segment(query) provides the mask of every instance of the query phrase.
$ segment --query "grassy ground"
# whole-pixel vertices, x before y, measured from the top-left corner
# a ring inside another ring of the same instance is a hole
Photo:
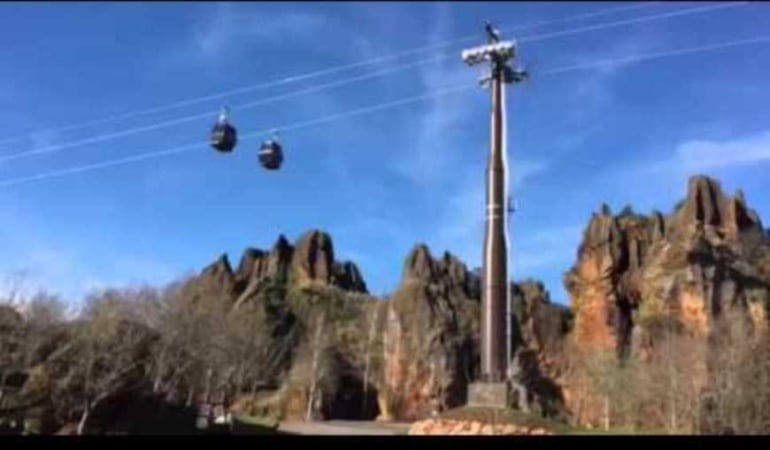
[[[234,434],[277,434],[279,422],[269,417],[250,416],[241,415],[234,418],[233,430]]]
[[[278,422],[272,418],[268,417],[252,416],[243,415],[236,417],[236,421],[237,420],[246,424],[271,428],[275,428],[278,426]]]
[[[566,434],[591,435],[654,435],[665,434],[667,433],[649,430],[645,430],[628,427],[615,427],[608,430],[600,429],[576,429],[572,432]]]

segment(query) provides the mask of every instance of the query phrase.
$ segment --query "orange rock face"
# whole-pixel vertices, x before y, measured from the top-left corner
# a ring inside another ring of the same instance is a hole
[[[460,261],[448,254],[437,260],[432,257],[426,246],[418,245],[407,258],[402,284],[389,301],[383,336],[383,384],[379,390],[381,419],[414,420],[429,416],[432,412],[463,404],[466,391],[465,371],[472,371],[474,362],[471,352],[463,349],[472,347],[474,329],[471,323],[464,323],[463,320],[475,321],[477,314],[478,302],[470,273]]]
[[[657,301],[664,307],[660,313],[674,314],[688,329],[704,335],[711,329],[712,313],[720,304],[747,297],[747,289],[735,280],[740,276],[759,278],[750,261],[746,261],[747,248],[767,244],[766,234],[757,215],[746,207],[742,192],[731,198],[724,195],[717,181],[697,175],[690,180],[686,199],[675,212],[666,217],[658,213],[647,217],[628,211],[614,217],[606,206],[594,214],[585,231],[576,263],[564,279],[576,315],[573,336],[579,345],[609,348],[630,344],[628,338],[632,330],[633,313],[641,309],[642,303]],[[755,305],[768,301],[765,292],[760,294],[751,308],[756,319],[763,308]]]
[[[672,319],[690,334],[704,338],[711,332],[722,311],[734,304],[759,328],[767,325],[766,311],[770,302],[770,276],[757,255],[770,255],[770,240],[756,213],[748,208],[741,192],[732,197],[725,195],[717,181],[703,176],[690,178],[686,199],[667,217],[656,212],[648,216],[636,214],[629,208],[614,216],[606,205],[594,214],[585,230],[575,263],[564,279],[575,317],[571,338],[578,347],[616,351],[621,355],[634,351],[644,353],[647,342],[634,342],[634,335],[654,339],[654,333],[648,325],[665,318]],[[581,407],[575,403],[577,384],[566,379],[564,388],[568,406],[573,411]],[[640,326],[645,333],[634,333]]]
[[[465,404],[468,384],[477,375],[480,308],[479,278],[454,257],[446,253],[440,258],[434,258],[426,246],[417,245],[407,258],[400,288],[389,298],[383,334],[383,370],[382,385],[378,388],[381,420],[420,420],[438,412]],[[531,350],[516,361],[528,362],[522,371],[536,403],[548,404],[548,408],[554,409],[562,406],[558,390],[548,378],[551,373],[543,373],[534,366],[541,365],[546,369],[553,366],[557,348],[568,328],[569,310],[552,304],[542,284],[527,279],[511,286],[512,305],[516,312],[513,320],[512,347]]]
[[[678,300],[679,316],[680,319],[687,329],[692,331],[702,337],[706,336],[710,328],[710,316],[706,309],[706,303],[701,295],[690,292],[682,292],[676,300]]]

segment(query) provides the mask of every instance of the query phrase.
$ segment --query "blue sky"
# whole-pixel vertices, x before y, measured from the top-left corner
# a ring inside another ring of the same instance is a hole
[[[332,233],[338,258],[356,260],[373,292],[381,295],[397,286],[405,256],[416,242],[426,242],[436,254],[449,249],[472,267],[479,264],[483,224],[483,190],[489,127],[487,93],[477,89],[284,133],[286,160],[283,170],[271,174],[256,166],[257,140],[243,141],[229,158],[205,148],[135,163],[0,188],[0,273],[28,272],[28,283],[47,287],[76,302],[89,288],[143,282],[159,284],[199,270],[224,251],[236,264],[244,247],[270,248],[280,232],[293,239],[312,227]],[[449,53],[458,57],[235,113],[232,120],[242,133],[319,118],[356,108],[427,93],[446,86],[475,80],[481,72],[464,66],[459,57],[463,44],[286,85],[95,126],[59,132],[42,131],[396,53],[476,33],[484,19],[492,18],[501,29],[623,6],[610,3],[99,3],[4,3],[0,5],[0,106],[4,111],[0,140],[21,135],[19,140],[0,144],[0,155],[19,153],[214,110],[209,118],[31,157],[0,161],[0,181],[204,141],[221,103],[238,104]],[[770,6],[762,3],[527,42],[529,36],[695,7],[692,3],[665,3],[627,12],[522,31],[520,59],[534,73],[531,81],[508,90],[508,145],[512,190],[520,210],[510,219],[512,277],[543,279],[556,301],[568,300],[560,279],[573,262],[584,225],[603,201],[617,211],[629,202],[640,212],[667,211],[684,195],[688,176],[699,172],[719,177],[728,193],[742,187],[751,206],[770,221],[770,132],[769,45],[765,43],[610,67],[538,76],[538,71],[599,60],[711,44],[769,34]]]

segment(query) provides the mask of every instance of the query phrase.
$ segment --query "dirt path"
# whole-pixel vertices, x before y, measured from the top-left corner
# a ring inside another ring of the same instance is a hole
[[[298,421],[282,422],[279,426],[278,431],[284,433],[310,435],[402,435],[406,434],[411,424],[407,423],[383,423],[367,421],[335,421],[315,422],[302,422]]]

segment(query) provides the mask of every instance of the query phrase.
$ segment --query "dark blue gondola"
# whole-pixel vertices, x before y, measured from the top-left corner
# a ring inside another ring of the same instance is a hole
[[[278,170],[281,166],[283,159],[283,153],[282,148],[277,139],[277,137],[263,142],[258,153],[258,158],[261,165],[268,170]]]
[[[211,133],[210,142],[211,146],[219,152],[228,153],[232,151],[236,145],[237,141],[237,130],[228,122],[228,109],[224,107],[218,121],[214,126]]]

